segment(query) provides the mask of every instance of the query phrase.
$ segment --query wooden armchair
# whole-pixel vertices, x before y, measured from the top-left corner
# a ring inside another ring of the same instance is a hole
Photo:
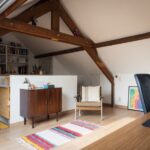
[[[102,104],[103,98],[101,96],[101,87],[99,86],[82,86],[82,90],[81,95],[77,95],[75,98],[76,100],[75,115],[75,119],[77,119],[77,111],[79,111],[79,116],[81,115],[80,111],[82,110],[99,111],[100,111],[101,121],[103,118],[103,102]]]

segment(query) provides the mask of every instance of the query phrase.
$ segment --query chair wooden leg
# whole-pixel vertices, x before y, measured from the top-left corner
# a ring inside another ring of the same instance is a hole
[[[24,119],[24,124],[25,126],[27,121],[25,117]]]
[[[75,107],[75,121],[77,118],[77,111]]]
[[[79,116],[81,116],[81,110],[79,110]]]
[[[35,121],[33,117],[32,120],[32,128],[36,127],[34,125]]]
[[[101,118],[101,122],[103,119],[102,108],[100,112]]]
[[[101,103],[101,113],[100,111],[101,115],[101,120],[103,120],[103,110],[102,101]]]

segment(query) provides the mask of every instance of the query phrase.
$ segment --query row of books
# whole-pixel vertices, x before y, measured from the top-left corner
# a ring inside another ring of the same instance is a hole
[[[12,54],[21,55],[28,55],[28,49],[23,48],[19,48],[9,47],[8,50],[8,54]]]
[[[26,61],[28,61],[26,57],[21,57],[13,56],[9,56],[8,59],[8,63],[20,63],[23,64],[28,62]]]
[[[12,67],[8,67],[8,69],[7,73],[10,74],[27,74],[28,70],[27,71],[28,67],[26,66],[12,66],[14,67],[10,66]]]
[[[28,55],[28,49],[19,47],[14,47],[8,46],[8,54],[22,55]],[[0,54],[6,54],[6,46],[4,45],[0,45]]]
[[[18,73],[21,74],[27,74],[28,70],[27,71],[27,66],[22,66],[18,67]]]

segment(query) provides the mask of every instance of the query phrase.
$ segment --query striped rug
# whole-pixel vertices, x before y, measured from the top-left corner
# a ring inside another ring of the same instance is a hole
[[[49,150],[57,146],[59,146],[68,142],[78,137],[80,137],[84,135],[86,135],[90,133],[94,130],[98,128],[99,128],[99,126],[95,124],[90,123],[85,121],[77,120],[76,120],[69,123],[62,125],[57,126],[48,130],[47,130],[33,134],[29,135],[19,138],[19,142],[23,144],[25,146],[32,150]]]

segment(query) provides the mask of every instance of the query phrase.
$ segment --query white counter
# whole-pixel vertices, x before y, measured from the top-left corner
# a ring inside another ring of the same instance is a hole
[[[57,87],[61,87],[62,89],[62,111],[70,110],[75,108],[75,102],[74,97],[77,93],[77,76],[51,76],[45,75],[47,76],[33,75],[11,75],[10,78],[10,124],[15,123],[21,121],[23,121],[23,119],[20,115],[20,89],[24,88],[24,84],[23,83],[26,77],[32,84],[34,84],[40,86],[41,86],[46,83],[54,84],[56,88]]]

